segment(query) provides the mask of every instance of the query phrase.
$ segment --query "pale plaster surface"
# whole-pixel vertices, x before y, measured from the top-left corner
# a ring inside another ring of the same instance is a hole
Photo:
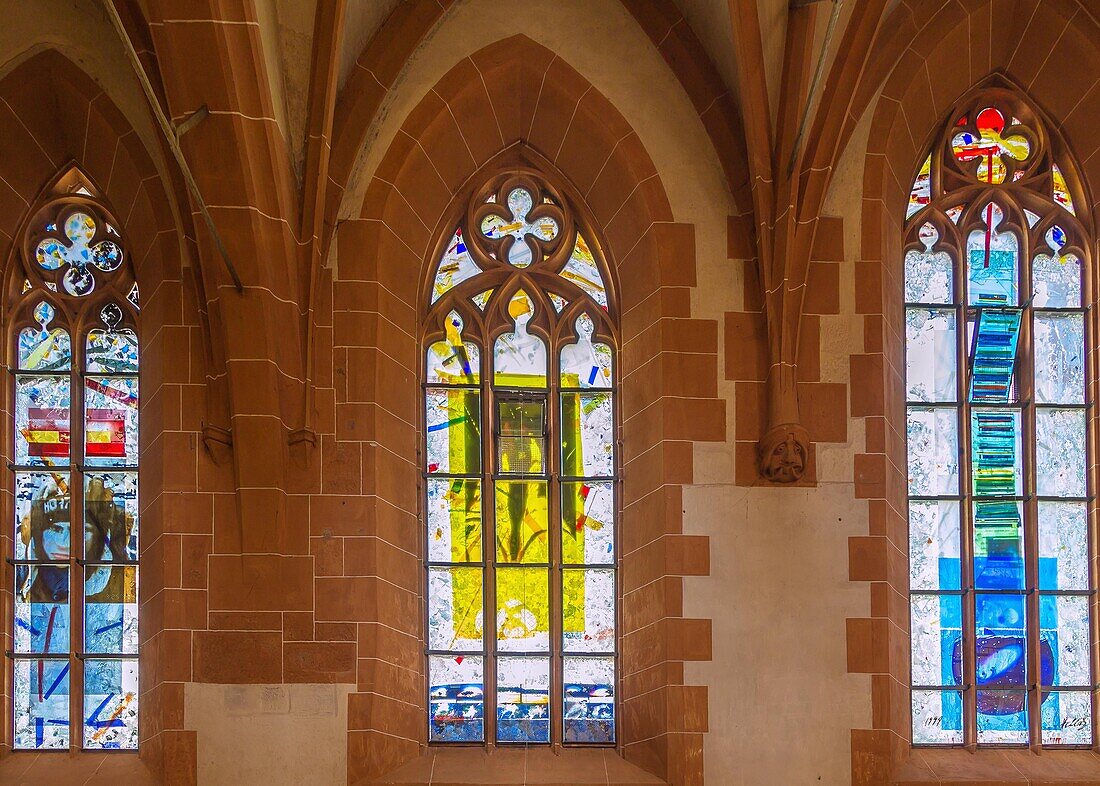
[[[297,684],[237,685],[184,683],[185,729],[197,731],[197,775],[200,786],[259,784],[274,786],[278,784],[346,784],[347,718],[348,695],[356,690],[355,684]]]

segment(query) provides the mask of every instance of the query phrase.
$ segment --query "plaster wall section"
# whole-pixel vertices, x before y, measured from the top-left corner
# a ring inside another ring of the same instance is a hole
[[[355,684],[291,684],[237,685],[187,683],[184,690],[185,728],[197,731],[197,777],[200,784],[341,784],[346,783],[347,719],[348,695],[355,690]]]

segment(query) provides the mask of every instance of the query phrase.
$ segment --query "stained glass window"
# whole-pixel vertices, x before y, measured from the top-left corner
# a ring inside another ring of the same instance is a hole
[[[135,328],[138,292],[125,257],[124,244],[107,215],[86,191],[48,204],[30,230],[24,262],[27,274],[15,310],[13,510],[14,580],[13,680],[14,749],[137,749],[138,739],[138,458],[139,346]]]
[[[470,224],[458,227],[442,252],[429,284],[425,373],[425,457],[424,466],[428,616],[427,645],[429,740],[433,742],[611,744],[616,740],[617,630],[616,473],[613,325],[599,250],[574,226],[565,199],[534,177],[520,175],[491,185],[474,200]]]
[[[1036,115],[1010,94],[997,90],[959,111],[938,150],[919,168],[908,203],[904,263],[909,520],[912,740],[915,745],[1093,745],[1089,549],[1086,344],[1085,283],[1088,235],[1074,214],[1070,186],[1055,161],[1060,155]]]

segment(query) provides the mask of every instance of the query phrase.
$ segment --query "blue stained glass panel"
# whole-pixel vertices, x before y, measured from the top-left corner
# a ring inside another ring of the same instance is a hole
[[[32,749],[66,749],[69,745],[69,677],[70,665],[67,659],[48,660],[31,659],[15,659],[14,664],[14,748],[23,750]]]
[[[1012,232],[998,232],[996,228],[1002,216],[1000,209],[993,205],[991,211],[988,207],[983,213],[990,225],[987,229],[970,232],[967,243],[968,302],[972,305],[1014,306],[1018,304],[1018,240]]]
[[[519,657],[505,656],[497,659],[497,741],[503,743],[549,743],[550,728],[549,709],[549,659],[539,657]]]
[[[977,685],[982,686],[1013,687],[1025,687],[1027,675],[1026,616],[1025,599],[1023,595],[975,593],[976,615],[976,632],[975,645]],[[953,654],[953,669],[959,677],[962,672],[962,652],[959,646]],[[995,714],[994,709],[985,710]]]
[[[977,327],[974,336],[970,362],[971,374],[970,401],[980,403],[1000,403],[1009,401],[1015,363],[1021,317],[1021,312],[1017,310],[989,309],[980,309]]]
[[[913,594],[911,598],[911,624],[912,684],[920,686],[956,685],[961,683],[960,675],[953,665],[954,654],[961,650],[962,608],[960,595],[935,595]]]
[[[445,655],[429,657],[429,724],[430,740],[434,742],[480,742],[484,740],[484,660],[482,656]]]
[[[1022,492],[1021,443],[1021,420],[1019,411],[1000,409],[976,409],[971,410],[971,454],[973,491],[976,496],[1019,496]]]
[[[974,584],[977,589],[1024,589],[1025,583],[1024,552],[1022,517],[1022,503],[1015,500],[980,500],[973,504],[974,519]]]
[[[564,696],[563,717],[565,742],[582,743],[611,743],[615,741],[615,706],[614,702],[615,670],[614,658],[580,657],[565,657],[563,664]]]
[[[1042,744],[1047,745],[1073,745],[1090,746],[1093,740],[1092,729],[1092,708],[1091,691],[1055,691],[1044,693],[1041,710]]]
[[[1044,668],[1043,686],[1087,687],[1091,682],[1089,656],[1089,600],[1087,596],[1059,596],[1041,595],[1040,600],[1040,630],[1041,654],[1044,660],[1053,660],[1049,672]]]
[[[101,660],[87,659],[84,664],[85,690],[84,701],[83,744],[85,749],[115,749],[132,750],[138,748],[138,662],[131,659],[110,659]]]
[[[86,652],[98,654],[137,654],[138,641],[137,566],[109,565],[85,567],[84,639]]]
[[[979,744],[1026,744],[1028,740],[1028,719],[1027,696],[1026,692],[979,690],[977,694],[977,740]]]
[[[69,649],[70,616],[69,603],[69,573],[67,565],[15,565],[16,587],[14,609],[14,643],[16,653],[67,653]]]

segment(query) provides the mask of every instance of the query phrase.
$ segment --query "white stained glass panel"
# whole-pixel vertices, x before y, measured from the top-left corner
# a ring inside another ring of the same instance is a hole
[[[1038,312],[1034,315],[1033,332],[1036,401],[1040,403],[1059,404],[1084,404],[1085,384],[1085,356],[1084,316],[1079,313],[1062,314]]]
[[[933,496],[958,494],[958,432],[956,411],[952,408],[934,408],[910,407],[908,411],[907,433],[908,441],[909,495],[914,496]]]
[[[910,500],[909,509],[910,589],[915,590],[943,590],[960,588],[960,549],[961,545],[959,503],[955,501],[924,501]]]
[[[955,314],[953,310],[909,308],[906,312],[906,338],[907,342],[906,369],[907,400],[913,402],[951,402],[956,400],[957,394],[956,386],[957,352]]]
[[[1087,520],[1086,502],[1067,502],[1039,501],[1038,507],[1039,549],[1039,588],[1049,590],[1087,590],[1089,585],[1088,567]]]
[[[1085,478],[1086,459],[1085,454],[1085,412],[1078,409],[1057,409],[1037,408],[1036,413],[1036,468],[1037,492],[1040,496],[1063,497],[1082,497],[1086,495]]]

